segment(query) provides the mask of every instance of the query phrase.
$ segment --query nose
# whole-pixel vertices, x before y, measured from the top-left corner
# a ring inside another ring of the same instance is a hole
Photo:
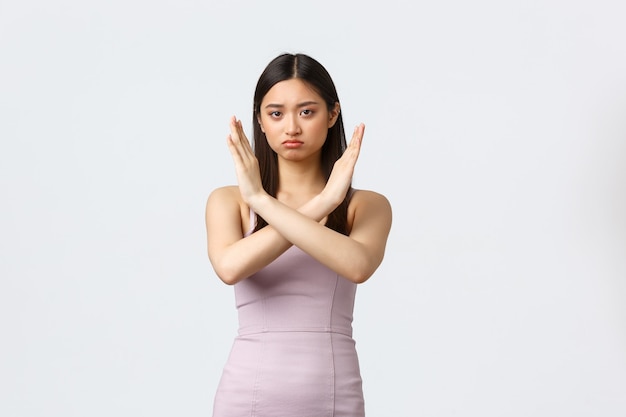
[[[285,123],[285,133],[290,136],[296,136],[300,134],[301,130],[298,121],[297,115],[293,115],[295,116],[288,117],[286,118]]]

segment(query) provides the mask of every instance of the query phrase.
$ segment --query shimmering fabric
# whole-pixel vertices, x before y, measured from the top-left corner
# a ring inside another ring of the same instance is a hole
[[[364,406],[358,360],[352,333],[352,318],[356,285],[327,268],[296,247],[292,247],[267,267],[235,285],[235,296],[239,319],[239,330],[223,372],[214,402],[213,417],[364,417]]]

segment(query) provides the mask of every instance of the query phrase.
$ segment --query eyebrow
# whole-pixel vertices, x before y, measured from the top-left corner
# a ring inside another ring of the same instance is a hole
[[[319,103],[315,101],[307,101],[305,102],[300,103],[295,106],[299,108],[313,105],[318,105]],[[277,104],[272,103],[268,104],[263,108],[269,109],[267,108],[281,108],[285,107],[285,106],[281,104]]]

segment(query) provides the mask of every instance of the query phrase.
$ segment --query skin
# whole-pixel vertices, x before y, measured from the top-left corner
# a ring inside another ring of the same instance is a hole
[[[320,162],[321,150],[329,128],[336,122],[340,109],[338,103],[329,111],[323,99],[301,79],[281,81],[271,88],[263,99],[258,120],[271,148],[278,154],[279,187],[276,198],[269,195],[262,187],[258,162],[242,127],[241,121],[233,117],[230,122],[230,132],[227,142],[236,170],[238,185],[218,188],[209,195],[206,208],[207,244],[209,258],[218,277],[227,284],[235,284],[265,267],[293,245],[298,247],[323,264],[354,283],[364,283],[375,271],[382,261],[393,215],[388,200],[380,194],[364,190],[355,190],[348,208],[348,235],[343,235],[324,226],[324,220],[343,200],[349,188],[360,150],[365,126],[361,124],[355,128],[347,149],[335,164],[329,180],[325,182]],[[248,236],[243,236],[248,228],[250,207],[267,221],[268,226]]]

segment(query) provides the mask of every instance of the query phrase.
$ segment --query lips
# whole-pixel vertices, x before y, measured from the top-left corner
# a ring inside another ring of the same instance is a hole
[[[282,144],[284,147],[289,148],[291,149],[301,147],[299,146],[303,145],[303,142],[298,140],[287,140],[282,143]]]

